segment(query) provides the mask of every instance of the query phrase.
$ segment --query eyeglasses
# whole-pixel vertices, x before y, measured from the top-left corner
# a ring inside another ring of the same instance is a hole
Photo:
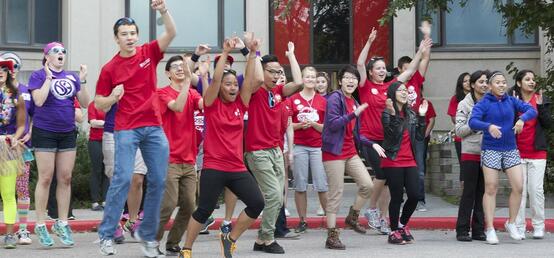
[[[399,88],[395,91],[398,92],[407,92],[409,91],[405,88]]]
[[[264,70],[268,72],[273,76],[278,75],[280,76],[284,74],[284,72],[285,71],[281,70],[266,69]]]
[[[232,69],[225,69],[223,72],[224,76],[226,74],[232,74],[236,76],[236,71]]]
[[[343,76],[342,79],[345,80],[357,81],[358,79],[357,77],[349,76]]]
[[[62,47],[55,47],[51,48],[48,52],[50,54],[52,53],[57,54],[61,52],[61,53],[66,54],[67,52],[68,51],[64,48]]]
[[[118,19],[115,24],[116,26],[125,25],[131,25],[135,24],[135,20],[131,18],[127,17],[123,17],[119,19]]]
[[[269,90],[268,95],[269,95],[268,100],[269,107],[271,108],[275,107],[276,101],[275,102],[274,94],[270,91]]]
[[[182,64],[171,64],[170,67],[170,69],[177,70],[182,69]]]

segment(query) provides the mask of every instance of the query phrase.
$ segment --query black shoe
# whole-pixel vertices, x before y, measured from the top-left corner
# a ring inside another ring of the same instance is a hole
[[[264,251],[267,253],[280,254],[284,254],[285,252],[283,248],[275,241],[274,241],[269,245],[265,245],[264,247]]]
[[[177,244],[176,246],[170,247],[166,246],[166,255],[169,256],[178,256],[181,250],[181,249]]]
[[[472,234],[472,238],[473,240],[482,241],[486,241],[486,235],[483,233],[479,233],[475,234]]]
[[[461,234],[456,236],[457,241],[468,242],[472,241],[472,238],[468,235],[470,234],[465,233],[467,234]]]
[[[264,251],[264,249],[265,245],[263,244],[259,244],[255,242],[253,247],[253,251]]]

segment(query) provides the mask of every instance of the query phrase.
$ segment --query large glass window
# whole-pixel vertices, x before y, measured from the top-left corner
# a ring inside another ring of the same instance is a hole
[[[468,0],[464,7],[460,6],[458,2],[454,1],[449,3],[450,12],[443,11],[436,13],[429,13],[425,8],[425,4],[421,0],[418,6],[418,20],[429,18],[433,19],[433,38],[435,46],[448,47],[499,46],[510,46],[537,45],[537,32],[530,35],[525,34],[520,30],[508,35],[506,28],[504,19],[501,13],[496,10],[494,6],[494,0]],[[421,39],[421,34],[417,36]]]
[[[334,1],[320,0],[315,0],[312,7],[313,17],[313,29],[315,33],[313,35],[313,62],[320,64],[334,64],[349,63],[350,59],[350,15],[349,0],[338,0]]]
[[[179,32],[177,36],[171,43],[170,48],[175,51],[193,50],[199,44],[207,44],[216,48],[220,47],[224,38],[236,35],[242,36],[245,29],[245,17],[244,19],[245,0],[166,0],[166,4],[171,12]],[[149,0],[127,0],[127,15],[136,20],[140,28],[141,42],[151,41],[163,33],[165,28],[159,13],[155,12],[151,9]]]
[[[0,0],[0,9],[1,19],[0,24],[1,28],[0,39],[0,45],[4,47],[40,47],[44,44],[49,42],[61,40],[61,0]]]

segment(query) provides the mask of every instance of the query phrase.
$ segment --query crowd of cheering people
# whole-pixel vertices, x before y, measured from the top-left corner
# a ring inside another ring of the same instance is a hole
[[[90,126],[88,147],[92,164],[91,179],[92,209],[104,212],[98,231],[100,252],[105,255],[116,255],[115,245],[124,243],[124,230],[139,241],[145,256],[177,255],[192,258],[194,241],[214,223],[212,215],[223,193],[226,211],[219,238],[223,257],[232,257],[238,238],[261,216],[260,228],[252,250],[282,254],[286,252],[275,238],[297,238],[308,230],[307,207],[315,204],[326,219],[327,235],[324,246],[329,249],[346,249],[337,226],[337,215],[343,199],[345,175],[350,175],[358,188],[345,220],[346,227],[364,235],[369,228],[386,235],[388,244],[402,245],[416,241],[408,226],[415,209],[426,210],[424,179],[428,144],[436,115],[432,103],[423,97],[423,86],[429,65],[432,42],[429,23],[422,24],[423,38],[415,55],[398,59],[397,73],[391,76],[383,57],[368,57],[378,31],[372,30],[355,66],[347,65],[338,70],[335,88],[329,75],[308,65],[301,69],[296,59],[294,42],[289,42],[286,55],[293,80],[287,83],[284,69],[275,55],[261,53],[262,39],[247,31],[244,36],[225,39],[211,69],[210,46],[200,44],[192,54],[171,56],[164,65],[169,84],[159,89],[157,82],[157,67],[177,33],[176,26],[164,0],[152,0],[152,8],[160,13],[165,29],[156,40],[138,46],[139,28],[132,18],[124,17],[116,21],[113,27],[114,38],[119,50],[100,72],[94,96],[89,95],[86,83],[86,65],[77,74],[64,69],[68,53],[62,42],[51,42],[44,47],[43,68],[32,72],[27,85],[15,79],[22,66],[21,58],[14,52],[2,53],[0,63],[1,110],[0,117],[0,185],[6,229],[4,248],[32,243],[27,225],[30,202],[30,190],[34,190],[34,200],[37,216],[34,231],[41,246],[49,247],[56,244],[50,234],[56,234],[63,246],[74,246],[70,222],[71,179],[76,155],[76,123],[80,119],[75,107],[86,107]],[[511,239],[526,239],[525,206],[529,197],[534,238],[543,238],[545,228],[543,183],[546,164],[547,141],[544,130],[551,126],[550,102],[538,87],[533,70],[520,70],[515,77],[516,85],[508,88],[506,75],[498,71],[479,70],[460,75],[448,112],[455,127],[457,152],[461,167],[460,180],[463,186],[456,228],[456,238],[460,241],[478,240],[497,245],[498,241],[493,224],[499,173],[505,172],[510,182],[509,215],[505,227]],[[300,222],[293,231],[286,228],[285,207],[289,166],[294,176],[292,188]],[[53,181],[58,215],[50,230],[46,226],[47,205]],[[242,75],[233,70],[232,51],[240,51],[247,61]],[[37,165],[38,175],[36,189],[29,189],[30,164],[34,159]],[[163,249],[159,244],[164,237],[166,225],[177,206],[178,210]],[[309,176],[320,203],[308,203]],[[247,206],[235,218],[233,214],[238,199]],[[359,215],[367,216],[368,225],[360,224]],[[19,229],[14,228],[18,217]]]

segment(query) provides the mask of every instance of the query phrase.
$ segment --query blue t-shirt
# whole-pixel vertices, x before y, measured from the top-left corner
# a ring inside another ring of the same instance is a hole
[[[74,98],[81,88],[79,76],[72,72],[63,71],[59,72],[52,71],[53,78],[51,84],[49,93],[45,102],[41,107],[35,105],[33,120],[33,126],[45,130],[53,132],[69,132],[75,130],[75,113]],[[33,72],[30,77],[28,87],[30,92],[41,88],[46,79],[46,75],[44,69],[40,69]]]

